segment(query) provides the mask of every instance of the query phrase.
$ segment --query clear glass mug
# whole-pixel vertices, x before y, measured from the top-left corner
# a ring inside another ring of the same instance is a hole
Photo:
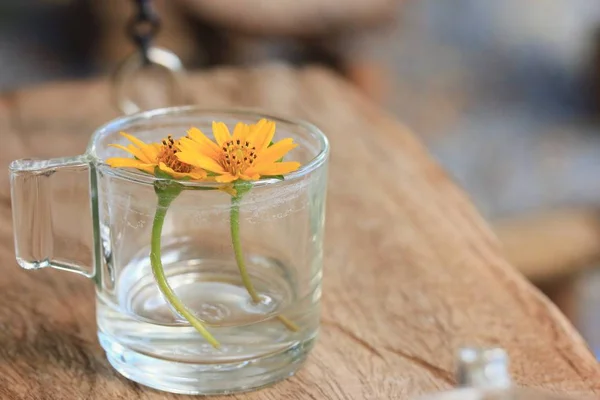
[[[201,110],[191,106],[150,111],[112,121],[95,132],[84,155],[50,160],[17,160],[10,165],[12,200],[16,254],[19,265],[27,270],[48,267],[79,273],[92,279],[96,285],[98,336],[112,366],[125,376],[144,385],[171,392],[191,394],[226,393],[257,388],[289,376],[297,370],[314,344],[319,325],[328,143],[322,132],[312,125],[242,110]],[[222,346],[217,350],[168,305],[158,289],[151,270],[149,255],[151,233],[157,202],[154,186],[158,178],[135,170],[113,169],[103,162],[108,158],[125,154],[108,144],[128,144],[119,132],[124,131],[146,142],[158,142],[168,135],[183,135],[193,125],[209,135],[213,120],[225,122],[231,129],[236,122],[255,123],[261,118],[269,118],[277,123],[276,139],[290,137],[299,145],[285,157],[303,164],[298,170],[285,176],[285,180],[270,179],[256,182],[240,202],[241,242],[250,276],[261,298],[259,303],[253,302],[242,283],[232,248],[229,221],[232,204],[230,195],[220,190],[192,190],[196,186],[219,185],[214,183],[181,182],[187,187],[169,207],[162,231],[162,260],[167,280],[189,311],[202,320]],[[278,319],[283,315],[299,329],[290,329]],[[91,255],[81,252],[88,235]]]

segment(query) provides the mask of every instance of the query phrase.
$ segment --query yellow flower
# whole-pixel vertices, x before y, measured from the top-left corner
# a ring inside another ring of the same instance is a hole
[[[280,162],[283,156],[298,145],[290,138],[284,139],[276,143],[271,144],[275,131],[275,122],[262,119],[257,124],[249,125],[242,123],[237,123],[232,136],[225,124],[221,122],[213,122],[213,132],[216,143],[211,140],[197,128],[191,128],[188,132],[188,136],[179,140],[178,147],[179,151],[175,156],[182,162],[214,173],[216,182],[231,182],[239,179],[246,180],[257,180],[264,176],[282,175],[293,171],[301,167],[299,162]]]
[[[176,179],[189,178],[193,180],[201,180],[206,178],[207,174],[204,170],[185,163],[179,160],[176,156],[178,152],[175,141],[169,136],[160,143],[155,143],[147,144],[135,137],[124,132],[120,134],[133,143],[126,147],[118,144],[111,144],[111,146],[121,149],[133,155],[136,158],[110,158],[105,161],[113,168],[134,168],[155,175],[155,166],[167,174]]]

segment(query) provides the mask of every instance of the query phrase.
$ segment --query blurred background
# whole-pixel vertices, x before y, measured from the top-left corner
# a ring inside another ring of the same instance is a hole
[[[410,127],[465,190],[499,235],[509,259],[568,315],[600,356],[600,267],[600,189],[600,2],[596,0],[546,0],[542,2],[457,0],[295,0],[156,0],[152,3],[162,23],[156,43],[177,53],[189,69],[204,69],[222,65],[248,65],[272,61],[298,64],[319,64],[334,70]],[[108,74],[135,49],[125,30],[135,11],[133,0],[1,0],[0,5],[0,92],[50,81],[76,79]]]

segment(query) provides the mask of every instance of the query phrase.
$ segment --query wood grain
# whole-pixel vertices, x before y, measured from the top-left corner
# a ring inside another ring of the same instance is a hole
[[[328,209],[321,337],[308,362],[296,376],[262,391],[234,396],[239,399],[408,399],[423,393],[447,389],[453,385],[453,353],[463,344],[503,346],[512,357],[512,373],[519,384],[575,395],[592,395],[600,390],[600,368],[579,335],[553,305],[506,262],[493,235],[463,193],[427,155],[420,143],[402,126],[331,74],[319,69],[292,70],[278,65],[249,70],[221,69],[188,78],[194,102],[206,106],[258,106],[280,114],[308,119],[322,128],[331,139],[332,150]],[[95,337],[93,285],[83,278],[56,271],[25,272],[17,269],[12,248],[8,184],[5,174],[0,174],[0,299],[0,398],[23,399],[157,399],[178,398],[132,384],[111,370]],[[117,115],[111,107],[106,82],[84,82],[46,85],[0,97],[1,165],[5,169],[10,159],[21,157],[46,157],[82,153],[92,128]]]
[[[232,0],[228,2],[219,2],[203,0],[178,0],[188,13],[208,21],[220,28],[252,35],[277,36],[292,36],[312,38],[319,35],[328,35],[340,33],[348,35],[354,34],[358,30],[379,25],[383,22],[391,22],[395,17],[396,9],[401,1],[395,0],[345,0],[341,1],[331,0],[324,2],[319,0],[289,1],[283,0],[271,2],[266,2],[259,0]]]
[[[571,209],[558,209],[505,219],[494,224],[494,230],[502,243],[504,252],[508,260],[524,274],[528,279],[537,284],[543,284],[554,283],[596,265],[600,259],[600,221],[598,210],[591,208],[575,208]]]

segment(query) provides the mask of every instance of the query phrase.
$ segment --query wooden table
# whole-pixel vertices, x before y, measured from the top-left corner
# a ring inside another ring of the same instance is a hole
[[[406,399],[453,386],[453,353],[463,344],[502,346],[508,350],[512,360],[512,373],[519,384],[577,395],[589,395],[600,392],[600,368],[579,335],[554,306],[505,261],[495,238],[469,202],[410,132],[331,74],[319,69],[294,70],[273,65],[254,70],[224,69],[189,77],[195,103],[212,107],[238,105],[263,107],[277,113],[305,118],[317,124],[330,136],[332,149],[326,245],[322,329],[321,337],[306,366],[294,377],[265,390],[233,397],[241,399]],[[0,174],[0,353],[0,398],[21,399],[134,399],[177,398],[133,384],[111,370],[95,337],[93,285],[81,277],[50,270],[25,273],[17,268],[13,252],[7,174]],[[4,171],[10,159],[22,157],[49,157],[81,153],[93,128],[118,114],[111,107],[107,82],[50,84],[0,97],[0,164]]]

